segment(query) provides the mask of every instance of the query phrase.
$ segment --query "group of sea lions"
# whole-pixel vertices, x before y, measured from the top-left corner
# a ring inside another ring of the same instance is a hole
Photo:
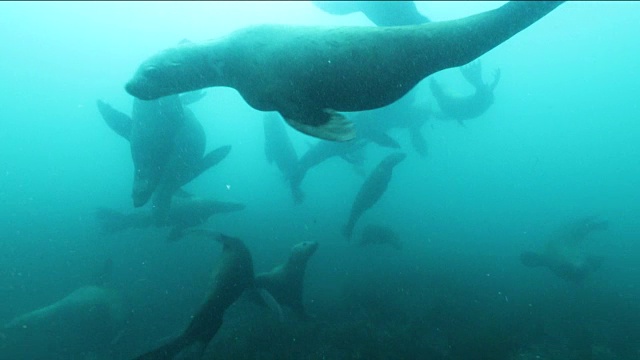
[[[322,10],[338,15],[361,11],[378,26],[344,26],[336,27],[269,25],[257,25],[238,30],[221,39],[198,43],[184,42],[155,54],[143,62],[124,88],[135,98],[131,117],[98,100],[97,106],[105,121],[115,132],[129,141],[134,167],[133,204],[137,209],[152,201],[151,211],[126,214],[102,208],[97,214],[105,231],[113,232],[130,227],[173,226],[170,239],[188,235],[202,235],[222,243],[223,249],[209,294],[184,331],[156,349],[141,355],[136,359],[170,359],[188,352],[199,357],[222,324],[225,311],[246,292],[251,292],[260,304],[285,305],[301,316],[305,315],[302,299],[302,283],[307,262],[319,247],[316,242],[302,242],[294,247],[287,262],[266,273],[255,275],[250,251],[241,239],[202,229],[186,230],[205,222],[214,213],[241,210],[245,205],[205,199],[194,199],[180,189],[203,172],[223,160],[231,149],[227,145],[204,155],[206,141],[202,127],[187,105],[205,96],[199,90],[209,87],[222,86],[234,88],[252,108],[265,112],[265,153],[269,161],[275,162],[290,183],[292,194],[298,203],[305,197],[300,186],[307,170],[331,156],[339,156],[357,164],[356,152],[367,140],[392,149],[399,144],[385,132],[391,125],[409,128],[414,148],[423,155],[426,149],[420,130],[424,117],[407,119],[402,125],[385,123],[385,112],[394,107],[406,109],[413,95],[407,96],[419,82],[438,71],[469,64],[461,71],[475,90],[471,100],[449,96],[432,78],[431,89],[442,112],[461,122],[482,112],[491,105],[499,74],[488,84],[481,80],[479,63],[471,62],[539,20],[560,5],[562,1],[509,2],[496,9],[455,20],[434,22],[419,13],[413,3],[401,1],[371,2],[335,2],[313,1]],[[560,276],[579,281],[600,263],[576,250],[568,257],[566,249],[580,242],[590,231],[604,228],[602,224],[589,222],[585,231],[575,230],[542,253],[524,252],[521,258],[526,266],[546,266]],[[384,158],[365,180],[353,203],[343,233],[349,239],[361,215],[377,202],[387,189],[395,166],[405,159],[406,153],[396,151]],[[393,231],[385,227],[366,225],[360,243],[387,243],[399,250],[403,246]],[[322,140],[300,158],[294,152],[282,120],[297,130]],[[341,112],[359,112],[351,118]],[[474,106],[463,105],[464,101],[474,101]]]
[[[331,155],[309,155],[298,158],[275,113],[296,130],[320,139],[346,143],[341,152],[333,152],[342,156],[359,147],[354,122],[341,112],[362,112],[386,107],[401,99],[426,77],[441,70],[466,65],[534,23],[560,5],[562,1],[517,2],[511,1],[497,9],[451,21],[431,22],[406,2],[386,2],[376,5],[372,2],[314,3],[319,7],[337,15],[361,10],[379,27],[353,26],[331,27],[272,25],[257,25],[238,30],[221,39],[198,43],[186,42],[160,52],[144,61],[125,86],[126,91],[138,99],[149,101],[209,87],[221,86],[234,88],[252,108],[269,113],[265,117],[265,154],[270,162],[275,162],[290,183],[292,194],[298,203],[304,198],[299,184],[309,168]],[[214,289],[185,332],[169,343],[139,358],[171,358],[187,346],[198,342],[199,353],[221,325],[223,312],[247,288],[260,284],[265,277],[254,278],[250,258],[238,239],[221,237],[225,250]],[[394,167],[407,156],[397,151],[385,158],[367,178],[355,199],[344,233],[349,239],[360,216],[376,202],[386,190]],[[493,100],[492,92],[499,78],[486,85],[479,76],[479,65],[472,66],[463,74],[476,89],[475,96],[482,99],[475,112],[486,110]],[[436,82],[431,82],[439,105],[445,113],[450,105],[455,107],[455,101],[446,101],[444,91],[438,91]],[[367,135],[382,144],[394,148],[393,140],[372,131]],[[274,296],[292,291],[289,282],[285,288],[270,288]],[[392,231],[380,238],[400,247]],[[358,123],[358,133],[367,134],[366,118]],[[472,115],[459,113],[456,118],[459,122]],[[415,148],[425,148],[417,139]],[[367,233],[378,230],[369,226]],[[301,308],[299,298],[295,306]]]

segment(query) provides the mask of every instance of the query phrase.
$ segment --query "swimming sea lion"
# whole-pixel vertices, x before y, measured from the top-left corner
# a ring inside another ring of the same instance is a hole
[[[528,267],[546,267],[557,276],[563,279],[574,282],[579,282],[583,280],[590,274],[601,266],[603,260],[603,256],[596,256],[585,253],[584,242],[586,238],[591,232],[598,231],[602,231],[608,229],[608,222],[596,220],[594,217],[585,217],[572,222],[562,228],[548,240],[543,252],[526,251],[520,254],[520,259],[523,264]]]
[[[134,178],[132,190],[133,203],[135,207],[140,207],[146,204],[151,197],[164,173],[165,166],[174,148],[173,140],[184,120],[184,114],[182,104],[178,96],[168,96],[156,100],[148,101],[134,99],[131,117],[115,109],[108,104],[100,100],[97,101],[98,109],[106,122],[114,131],[129,141],[134,167]]]
[[[306,317],[302,300],[304,274],[308,260],[314,254],[318,247],[318,243],[314,241],[306,241],[295,245],[292,249],[287,262],[274,268],[270,272],[258,274],[255,279],[255,287],[259,289],[265,289],[281,305],[285,305],[291,308],[296,314],[302,318]]]
[[[252,257],[248,249],[240,239],[212,232],[208,230],[191,230],[190,233],[199,234],[215,239],[223,244],[223,250],[215,272],[214,284],[204,303],[192,318],[190,323],[182,334],[172,339],[169,343],[135,358],[139,360],[154,360],[173,359],[176,355],[188,350],[200,358],[208,343],[218,331],[222,324],[224,311],[238,299],[245,290],[253,286],[254,276]]]
[[[245,205],[240,203],[219,201],[208,198],[188,198],[176,197],[173,202],[165,219],[158,223],[154,213],[150,210],[143,210],[125,214],[112,209],[102,208],[97,209],[95,215],[102,232],[106,234],[113,234],[117,232],[132,228],[145,228],[153,226],[170,226],[172,229],[168,236],[168,240],[174,240],[180,235],[182,231],[190,227],[194,227],[202,224],[215,214],[239,211],[244,209]]]
[[[300,131],[323,139],[343,141],[356,137],[351,122],[335,111],[360,111],[373,109],[388,105],[399,99],[424,78],[440,70],[465,64],[484,54],[535,22],[559,6],[563,2],[545,1],[526,2],[512,1],[496,9],[456,20],[428,23],[420,25],[389,27],[324,27],[277,25],[260,25],[237,30],[221,40],[184,44],[162,51],[143,62],[125,88],[128,93],[140,99],[150,100],[173,94],[215,86],[225,86],[235,88],[249,105],[260,111],[278,111],[289,124]]]
[[[359,243],[360,246],[375,245],[379,245],[386,244],[390,245],[397,250],[402,249],[402,244],[397,234],[391,229],[387,227],[379,225],[371,224],[367,224],[363,229]]]
[[[363,213],[376,203],[386,190],[391,179],[394,167],[406,158],[406,154],[402,153],[394,153],[389,155],[381,161],[367,178],[359,190],[353,203],[347,225],[343,228],[343,233],[347,238],[351,238],[354,226]]]
[[[418,11],[413,1],[311,1],[315,6],[330,14],[337,15],[345,15],[357,12],[361,12],[371,21],[378,26],[392,26],[415,25],[429,22],[430,20]]]
[[[481,115],[493,104],[494,98],[493,92],[500,78],[500,69],[496,70],[494,74],[494,80],[490,83],[486,83],[482,80],[481,69],[481,62],[478,60],[460,68],[461,72],[467,81],[474,89],[474,93],[468,96],[454,96],[445,92],[441,85],[433,78],[430,79],[430,87],[433,95],[439,107],[443,113],[441,117],[455,120],[462,124],[464,120],[472,119]]]

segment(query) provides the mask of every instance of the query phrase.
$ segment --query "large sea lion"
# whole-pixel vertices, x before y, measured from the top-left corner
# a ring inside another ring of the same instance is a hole
[[[304,275],[308,261],[318,248],[318,243],[314,241],[306,241],[295,245],[291,250],[288,260],[283,264],[275,267],[269,272],[258,274],[255,279],[255,287],[259,289],[265,289],[281,305],[285,305],[291,308],[296,314],[302,318],[306,318],[302,300]]]
[[[392,26],[415,25],[429,22],[429,19],[418,11],[413,1],[311,1],[315,6],[330,14],[337,15],[345,15],[357,12],[361,12],[371,21],[378,26]]]
[[[461,72],[469,84],[473,86],[474,91],[471,95],[465,96],[457,96],[447,93],[435,79],[430,78],[430,87],[433,95],[442,113],[440,117],[444,119],[452,119],[457,121],[462,125],[464,120],[475,118],[481,115],[493,104],[494,98],[493,92],[500,78],[500,70],[495,70],[493,82],[485,83],[482,78],[481,71],[481,62],[478,60],[460,68]]]
[[[386,106],[399,99],[427,76],[441,70],[466,64],[492,49],[532,24],[559,6],[563,2],[545,1],[526,2],[512,1],[496,9],[460,19],[409,26],[385,27],[327,27],[272,25],[260,25],[237,30],[221,40],[184,44],[162,51],[143,62],[125,87],[128,93],[140,99],[150,100],[174,94],[215,86],[225,86],[235,88],[249,105],[260,111],[278,111],[291,126],[307,134],[329,140],[346,141],[355,137],[352,123],[336,111],[362,111]]]
[[[608,229],[608,222],[599,220],[594,217],[585,217],[571,222],[564,226],[549,238],[543,252],[526,251],[520,254],[520,259],[523,264],[528,267],[547,267],[552,273],[561,278],[573,282],[581,282],[589,275],[600,267],[604,257],[589,254],[586,252],[584,242],[589,234],[596,231],[602,231]]]
[[[102,232],[106,234],[112,234],[132,228],[145,228],[153,226],[168,226],[173,227],[168,236],[168,240],[174,240],[178,238],[185,229],[203,224],[212,216],[216,214],[240,211],[244,209],[245,205],[240,203],[220,201],[208,198],[186,197],[177,197],[176,196],[165,220],[159,223],[152,210],[141,210],[126,214],[120,212],[112,209],[104,208],[97,209],[95,216]]]
[[[205,301],[198,311],[194,314],[190,323],[180,335],[172,339],[166,344],[135,358],[139,360],[155,360],[172,359],[186,350],[196,358],[200,358],[208,343],[217,332],[222,324],[224,311],[238,299],[245,290],[253,286],[254,276],[252,257],[248,249],[240,239],[216,233],[206,230],[190,230],[189,232],[195,234],[201,234],[209,238],[215,239],[223,244],[223,250],[215,272],[214,284]]]
[[[354,226],[363,213],[376,203],[386,190],[391,179],[394,167],[406,158],[406,154],[402,153],[394,153],[389,155],[379,163],[369,176],[368,176],[357,194],[352,206],[348,222],[343,229],[343,233],[347,238],[351,238]]]

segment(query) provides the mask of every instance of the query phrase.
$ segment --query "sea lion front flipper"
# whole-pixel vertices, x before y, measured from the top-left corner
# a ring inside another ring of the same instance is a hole
[[[356,135],[354,128],[353,123],[343,115],[331,109],[324,109],[321,118],[327,121],[317,121],[318,125],[311,125],[284,115],[283,117],[287,123],[295,129],[308,135],[318,138],[331,141],[348,141],[354,139]]]
[[[99,111],[105,121],[110,128],[119,135],[123,137],[128,140],[130,135],[132,126],[132,122],[131,118],[127,115],[115,109],[110,105],[100,100],[97,100],[96,103]]]
[[[231,149],[231,145],[226,145],[217,148],[213,150],[204,156],[198,165],[194,168],[192,172],[186,180],[184,184],[188,183],[210,168],[216,165],[224,159],[229,153]]]

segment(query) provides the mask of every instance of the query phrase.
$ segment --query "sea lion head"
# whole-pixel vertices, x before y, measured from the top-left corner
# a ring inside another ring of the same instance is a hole
[[[315,252],[319,246],[318,242],[314,241],[304,241],[293,246],[289,260],[289,263],[300,264],[305,264],[308,260]]]
[[[212,78],[221,73],[221,62],[210,61],[211,57],[206,55],[197,44],[182,41],[179,45],[161,51],[144,61],[139,67],[132,78],[125,84],[125,89],[130,95],[143,100],[151,100],[166,96],[200,89],[211,86]]]

